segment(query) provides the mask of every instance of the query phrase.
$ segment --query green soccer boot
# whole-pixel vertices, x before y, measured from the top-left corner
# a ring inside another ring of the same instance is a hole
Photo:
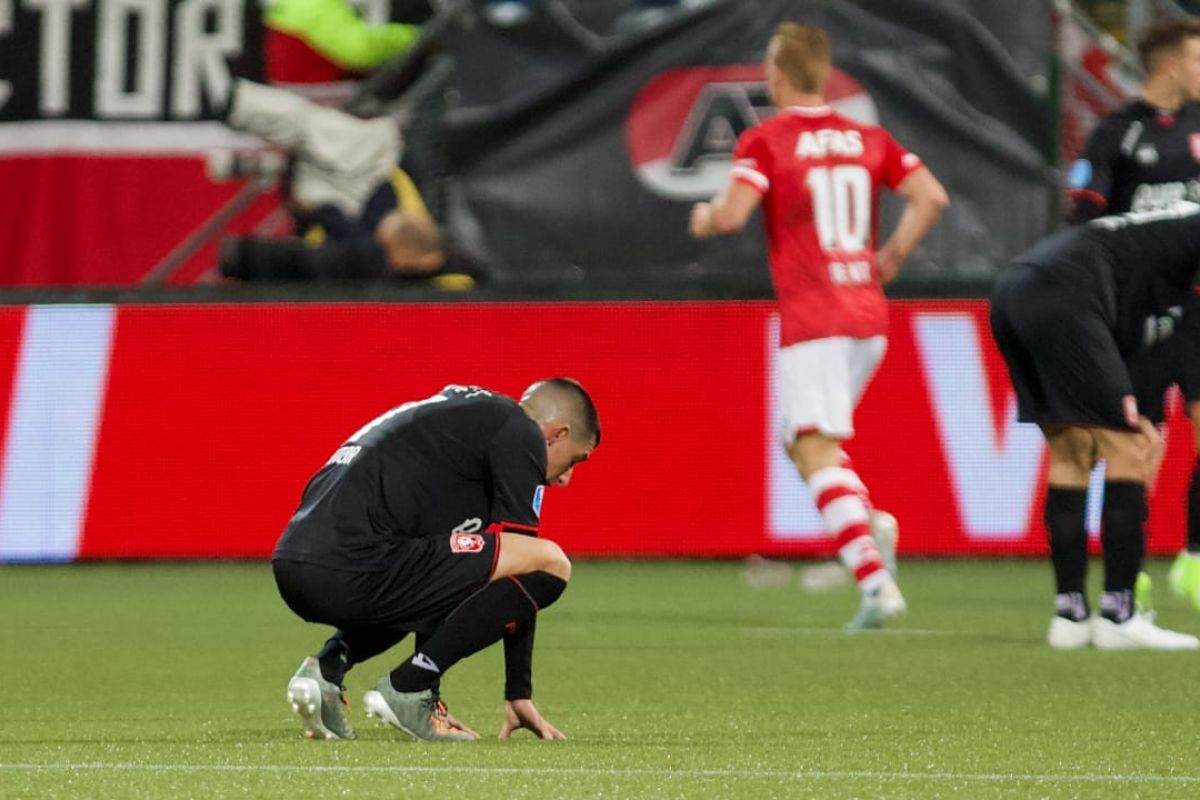
[[[1195,609],[1200,610],[1200,555],[1193,554],[1186,550],[1181,550],[1169,570],[1167,578],[1169,587],[1173,593],[1187,599]]]
[[[385,675],[377,684],[375,689],[366,692],[363,699],[366,715],[375,717],[417,739],[427,741],[472,741],[477,737],[453,726],[448,719],[448,712],[445,705],[434,690],[428,689],[418,692],[399,692],[392,687],[390,677]]]
[[[348,722],[349,704],[341,687],[323,678],[316,658],[306,657],[289,683],[287,693],[292,709],[301,719],[304,737],[310,739],[356,739],[356,734]]]
[[[1135,580],[1134,591],[1134,597],[1135,611],[1139,614],[1148,614],[1153,612],[1153,588],[1151,579],[1148,573],[1144,572],[1140,572]]]

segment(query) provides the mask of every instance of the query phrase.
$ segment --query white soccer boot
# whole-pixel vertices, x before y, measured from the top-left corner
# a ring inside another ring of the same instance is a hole
[[[1052,648],[1060,650],[1075,650],[1087,647],[1092,641],[1092,622],[1089,618],[1077,621],[1056,615],[1052,620],[1047,635],[1047,642]]]
[[[1161,628],[1154,623],[1154,612],[1134,614],[1129,620],[1118,624],[1106,618],[1098,616],[1093,620],[1092,643],[1098,650],[1121,650],[1138,649],[1172,651],[1195,650],[1200,649],[1200,639],[1194,636]]]

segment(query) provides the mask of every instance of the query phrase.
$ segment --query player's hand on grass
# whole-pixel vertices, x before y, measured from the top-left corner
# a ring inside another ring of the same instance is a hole
[[[541,739],[554,740],[562,740],[566,738],[562,733],[544,718],[529,699],[511,700],[505,702],[504,719],[499,735],[499,740],[507,740],[514,731],[524,728],[532,732]]]

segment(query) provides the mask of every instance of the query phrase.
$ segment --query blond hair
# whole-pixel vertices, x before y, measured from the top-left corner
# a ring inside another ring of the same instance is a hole
[[[783,74],[793,89],[806,94],[820,94],[832,67],[830,41],[825,31],[820,27],[792,22],[784,22],[777,26],[771,40],[773,65]]]

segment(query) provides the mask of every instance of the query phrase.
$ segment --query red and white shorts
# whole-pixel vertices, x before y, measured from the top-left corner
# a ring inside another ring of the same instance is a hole
[[[787,346],[780,350],[778,369],[778,395],[782,413],[782,437],[785,446],[790,446],[799,434],[818,432],[835,439],[843,440],[853,437],[853,412],[883,357],[887,346],[886,336],[879,335],[865,339],[846,337],[834,337],[810,340]]]

